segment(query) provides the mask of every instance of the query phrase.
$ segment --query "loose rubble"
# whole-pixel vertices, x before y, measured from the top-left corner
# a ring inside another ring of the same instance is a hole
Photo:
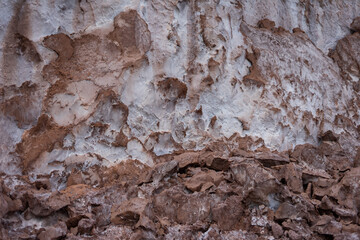
[[[88,183],[74,181],[74,172],[78,175],[86,175],[92,169],[79,165],[66,175],[64,182],[44,181],[51,176],[42,176],[35,179],[28,175],[18,176],[1,175],[1,239],[159,239],[359,239],[360,233],[360,168],[350,160],[345,162],[345,170],[331,164],[332,158],[336,156],[341,148],[338,142],[323,141],[319,147],[308,145],[300,146],[292,151],[279,153],[266,150],[221,152],[209,150],[195,151],[185,151],[159,158],[152,168],[144,167],[138,162],[131,160],[109,168],[101,168],[96,171],[102,181],[96,186]],[[335,151],[322,152],[323,146],[333,144]],[[324,158],[324,165],[318,165],[313,159]],[[124,173],[133,168],[132,175],[127,177]]]

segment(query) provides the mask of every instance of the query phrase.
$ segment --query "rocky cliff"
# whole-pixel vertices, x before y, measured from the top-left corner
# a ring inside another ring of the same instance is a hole
[[[337,1],[325,0],[258,1],[250,0],[136,0],[132,1],[64,0],[5,0],[0,2],[0,184],[0,239],[85,239],[258,239],[359,239],[360,175],[360,2],[356,0]]]

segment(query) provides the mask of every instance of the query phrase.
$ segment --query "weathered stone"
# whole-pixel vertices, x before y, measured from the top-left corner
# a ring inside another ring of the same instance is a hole
[[[27,194],[28,204],[29,202],[29,207],[32,213],[33,214],[37,216],[47,216],[53,213],[54,212],[59,210],[70,204],[70,200],[69,197],[64,195],[60,193],[54,193],[52,194],[48,192],[42,191],[29,191]]]
[[[220,173],[214,172],[216,171],[208,170],[210,171],[202,172],[204,171],[199,172],[193,176],[188,180],[185,183],[186,188],[194,192],[196,191],[200,191],[204,185],[211,183],[216,185],[216,186],[220,184],[220,183],[223,179],[223,175]]]
[[[140,217],[143,213],[147,204],[148,204],[148,200],[140,198],[134,198],[127,201],[123,202],[119,205],[115,206],[112,207],[111,212],[111,222],[115,224],[128,225],[134,225],[139,221]]]
[[[170,176],[176,172],[177,172],[178,168],[178,161],[174,160],[171,160],[173,161],[158,164],[148,172],[147,171],[144,175],[140,176],[140,182],[148,182],[152,181],[157,182],[161,181],[162,179],[168,176]]]
[[[8,206],[7,196],[3,194],[0,193],[0,218],[1,218],[5,215],[6,215],[9,210],[9,204]]]
[[[331,217],[327,215],[322,215],[324,216],[320,216],[318,220],[312,228],[312,229],[320,234],[329,235],[336,235],[340,233],[342,229],[342,224],[336,221]]]
[[[95,221],[93,219],[83,218],[79,221],[77,228],[78,226],[78,232],[81,234],[91,233],[91,231],[95,223]]]
[[[65,223],[64,222],[60,222],[55,225],[47,228],[43,231],[39,233],[38,238],[41,240],[55,240],[60,239],[66,235],[67,231],[67,227]]]
[[[240,219],[243,213],[243,210],[241,204],[241,200],[242,199],[237,196],[234,196],[227,198],[224,203],[221,203],[215,206],[211,211],[212,216],[214,220],[222,231],[227,231],[235,229],[239,225]]]
[[[174,156],[174,160],[178,162],[179,164],[179,168],[181,169],[191,165],[192,166],[197,166],[200,164],[199,161],[200,152],[186,152],[179,155]]]
[[[265,167],[269,167],[273,166],[286,164],[290,162],[289,158],[285,156],[283,156],[279,154],[268,152],[261,152],[259,153],[255,153],[255,159],[256,159],[262,163]]]
[[[350,27],[351,30],[356,32],[360,32],[360,17],[356,17],[351,24]]]
[[[276,211],[274,217],[275,215],[275,219],[281,220],[286,219],[295,219],[299,214],[297,209],[296,208],[296,207],[289,203],[285,202],[281,204],[280,204],[279,208]]]
[[[278,224],[274,222],[272,222],[270,223],[273,235],[275,238],[279,238],[283,235],[283,231],[282,227]]]
[[[302,176],[302,169],[298,166],[292,163],[286,165],[283,170],[284,172],[285,178],[287,185],[292,191],[296,193],[300,193],[304,191],[303,187]]]

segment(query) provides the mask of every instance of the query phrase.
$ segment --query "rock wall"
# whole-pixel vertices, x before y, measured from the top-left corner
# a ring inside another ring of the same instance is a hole
[[[333,171],[346,171],[358,165],[360,153],[360,100],[359,95],[360,81],[360,0],[300,0],[283,1],[225,0],[198,1],[192,0],[136,0],[132,1],[96,0],[6,0],[0,3],[0,175],[30,177],[32,184],[45,175],[53,182],[52,191],[65,189],[69,181],[84,183],[72,175],[74,171],[86,171],[93,185],[97,169],[116,168],[128,160],[134,161],[144,169],[153,168],[181,153],[207,151],[218,151],[226,159],[237,154],[239,149],[247,153],[264,152],[280,153],[302,162],[336,175]],[[326,145],[331,153],[325,155],[324,141],[336,144],[336,150]],[[320,149],[322,153],[311,159],[314,149]]]

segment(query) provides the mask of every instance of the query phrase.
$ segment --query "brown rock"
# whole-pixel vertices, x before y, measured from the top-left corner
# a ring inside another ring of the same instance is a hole
[[[271,225],[271,229],[273,233],[273,235],[275,238],[279,238],[283,235],[283,231],[282,227],[278,224],[274,222],[271,222],[270,225]]]
[[[173,161],[158,164],[151,169],[150,171],[146,172],[141,176],[140,177],[140,182],[148,182],[153,181],[157,183],[163,179],[164,178],[173,174],[177,172],[178,168],[178,162],[175,160],[171,160]]]
[[[264,28],[270,30],[274,30],[275,26],[275,22],[268,19],[262,19],[264,20],[260,20],[258,23],[258,27],[260,28]]]
[[[349,73],[354,75],[358,77],[360,76],[360,67],[359,69],[360,61],[360,32],[356,32],[356,33],[347,36],[339,41],[338,42],[336,47],[334,51],[330,53],[330,57],[332,57],[339,66],[343,72]]]
[[[229,169],[230,163],[227,159],[222,158],[218,157],[209,157],[211,158],[207,158],[205,164],[206,162],[206,166],[212,169],[219,171],[227,171]]]
[[[203,222],[210,222],[210,210],[211,206],[210,202],[209,197],[206,193],[202,193],[196,192],[192,194],[185,194],[181,188],[177,187],[174,187],[167,189],[162,192],[154,197],[153,204],[154,213],[161,218],[167,218],[171,222],[177,222],[181,224],[193,224],[198,221]]]
[[[360,147],[358,147],[357,150],[357,152],[354,159],[353,164],[353,165],[355,168],[360,167]]]
[[[37,216],[47,216],[54,212],[59,210],[69,205],[73,201],[81,197],[86,194],[89,194],[91,187],[90,189],[87,185],[80,184],[76,185],[73,185],[60,192],[54,192],[52,193],[48,191],[42,190],[31,190],[27,192],[27,198],[29,205],[29,207],[32,213]]]
[[[320,136],[319,139],[322,141],[331,141],[335,142],[339,139],[338,138],[333,132],[329,130],[330,131],[327,131]]]
[[[189,166],[198,166],[200,165],[199,160],[200,152],[186,152],[179,155],[174,156],[174,160],[178,162],[179,164],[179,168],[182,169]]]
[[[256,159],[262,163],[265,167],[269,167],[273,166],[286,164],[290,162],[289,157],[274,153],[268,152],[258,152],[260,153],[255,153],[255,159]]]
[[[148,200],[140,198],[133,198],[133,199],[123,202],[122,203],[118,205],[114,205],[111,210],[111,222],[115,224],[128,225],[134,225],[139,221],[140,217],[143,213],[147,204],[148,204]]]
[[[306,33],[300,28],[294,28],[293,31],[293,33]]]
[[[246,51],[246,59],[252,63],[251,67],[250,68],[250,73],[247,75],[243,77],[243,81],[244,85],[249,86],[255,86],[259,88],[265,85],[266,83],[266,79],[265,81],[258,66],[257,65],[257,59],[259,58],[260,54],[260,53],[259,49],[251,49],[247,50]]]
[[[44,39],[44,45],[49,48],[55,51],[59,56],[59,60],[67,60],[71,58],[73,54],[74,50],[72,40],[68,36],[63,33],[59,33],[54,35],[48,36]]]
[[[94,220],[95,218],[96,224],[99,228],[100,227],[107,225],[111,223],[111,206],[107,204],[102,204],[102,205],[94,207],[92,210],[92,211],[95,215]]]
[[[223,179],[223,178],[222,174],[211,170],[210,170],[206,172],[201,171],[196,174],[188,180],[185,183],[186,188],[194,192],[196,191],[200,191],[201,190],[203,185],[211,183],[216,185],[217,186]]]
[[[297,209],[292,204],[285,202],[281,204],[280,204],[279,208],[276,210],[274,218],[280,220],[287,219],[294,219],[297,217],[298,213]]]
[[[360,17],[358,17],[354,19],[350,26],[350,28],[351,30],[356,32],[360,32]]]
[[[158,82],[158,87],[159,89],[162,93],[165,98],[171,101],[177,101],[177,100],[182,98],[186,98],[187,92],[188,90],[186,84],[176,78],[170,78],[168,77],[163,80]]]
[[[6,200],[7,198],[7,196],[1,193],[0,194],[0,218],[1,218],[7,214],[9,210],[8,201]]]
[[[46,191],[32,191],[34,190],[27,192],[27,198],[32,215],[33,214],[37,216],[47,216],[53,213],[54,212],[59,210],[70,204],[70,198],[60,193],[54,193],[52,194]]]
[[[75,185],[79,184],[83,184],[84,182],[83,178],[82,173],[81,171],[74,168],[71,172],[68,178],[67,182],[67,186]]]
[[[219,204],[214,207],[211,212],[214,220],[222,231],[227,231],[235,229],[239,223],[243,212],[241,201],[241,200],[242,199],[237,196],[231,196],[225,200],[225,202]]]
[[[296,232],[292,230],[289,230],[288,233],[287,232],[289,238],[293,240],[301,240],[302,238],[302,236]]]
[[[313,196],[316,197],[321,197],[321,198],[326,195],[329,195],[331,191],[331,187],[335,185],[336,185],[336,181],[334,179],[330,179],[318,178],[313,183]]]
[[[295,193],[300,193],[304,191],[303,186],[302,177],[302,173],[301,168],[296,165],[293,163],[286,165],[283,170],[284,170],[285,179],[288,187]]]
[[[236,149],[231,152],[231,157],[239,157],[250,158],[254,158],[254,153],[240,149]]]
[[[360,234],[360,226],[355,224],[343,224],[342,227],[342,232],[346,232],[351,233]]]
[[[312,228],[312,229],[320,234],[329,235],[335,235],[340,233],[342,229],[342,224],[336,221],[331,217],[326,215],[322,215],[324,216],[320,216],[318,220]]]
[[[135,226],[136,228],[140,228],[141,226],[141,228],[148,229],[154,232],[156,231],[156,227],[154,223],[151,219],[144,215],[141,215],[139,220]]]
[[[9,212],[12,212],[25,210],[25,207],[20,199],[17,199],[13,200],[10,198],[8,198],[8,208]]]
[[[109,34],[109,38],[118,43],[120,49],[128,53],[134,54],[142,54],[148,51],[150,47],[150,33],[148,27],[146,23],[139,15],[134,9],[129,11],[122,12],[117,16],[115,17],[114,22],[114,31]]]
[[[309,164],[314,168],[317,169],[314,171],[321,170],[325,170],[326,168],[326,161],[324,158],[324,156],[320,150],[314,146],[310,144],[305,144],[303,145],[297,145],[293,151],[290,155],[293,158],[298,160],[299,161],[303,161]]]
[[[93,219],[83,218],[79,221],[78,226],[78,232],[81,234],[91,233],[91,231],[95,223],[95,221]]]
[[[356,210],[352,209],[348,209],[340,206],[334,203],[330,200],[328,196],[324,196],[322,199],[321,204],[320,203],[319,207],[326,210],[330,210],[336,213],[338,216],[352,218],[352,219],[356,218],[357,212]]]
[[[115,141],[112,144],[112,146],[117,147],[127,147],[127,144],[129,141],[128,137],[124,134],[122,130],[121,130],[116,137]]]
[[[274,176],[270,172],[265,170],[261,165],[253,161],[249,161],[247,162],[243,162],[239,164],[235,164],[231,167],[231,171],[237,183],[238,183],[243,187],[242,192],[247,195],[246,200],[248,203],[255,202],[259,204],[269,205],[268,195],[274,193],[281,191],[281,187]]]
[[[331,188],[328,195],[337,200],[337,203],[341,206],[346,209],[350,209],[351,211],[355,211],[357,212],[360,206],[360,187],[358,183],[360,180],[360,167],[356,167],[358,168],[354,168],[349,171],[347,171],[341,181],[335,185],[331,186]],[[351,215],[353,214],[352,212]]]
[[[67,234],[67,227],[65,223],[63,222],[59,222],[59,223],[53,226],[46,228],[44,231],[40,232],[38,236],[39,240],[55,240],[59,239]]]
[[[21,142],[16,145],[16,151],[19,155],[23,162],[23,167],[25,171],[36,161],[42,152],[47,151],[51,151],[56,143],[62,142],[63,139],[66,135],[68,130],[63,127],[60,127],[53,123],[49,116],[44,114],[39,117],[37,125],[28,130],[23,134]]]

